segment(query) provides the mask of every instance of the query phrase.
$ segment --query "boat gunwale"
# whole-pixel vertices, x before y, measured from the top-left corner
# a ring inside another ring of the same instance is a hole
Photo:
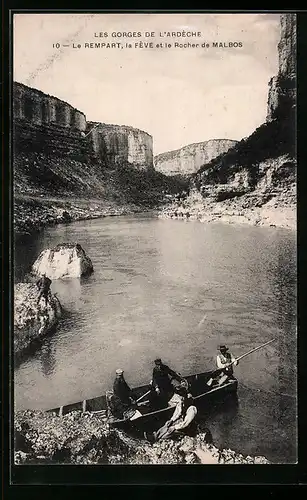
[[[135,419],[131,420],[130,418],[124,419],[110,420],[108,419],[106,420],[112,424],[117,424],[131,422],[138,422],[145,419],[146,417],[156,415],[169,410],[173,409],[176,405],[176,402],[171,405],[158,410],[144,414],[141,416]],[[194,400],[202,398],[208,394],[212,393],[225,388],[225,387],[229,387],[233,385],[237,385],[238,383],[237,379],[234,379],[230,381],[203,393],[197,396],[193,397],[193,401]]]
[[[78,405],[82,405],[82,412],[87,411],[93,414],[103,413],[101,412],[107,411],[107,401],[106,394],[83,400],[54,408],[47,410],[49,412],[56,412],[59,416],[63,416],[63,411],[68,407]],[[209,394],[238,383],[238,381],[235,377],[234,379],[211,389],[198,395],[193,397],[193,400],[198,400]],[[86,407],[89,402],[99,400],[100,398],[104,399],[106,403],[106,407],[99,410],[87,410]],[[219,370],[209,370],[202,373],[184,376],[182,377],[189,381],[201,377],[210,376]],[[136,420],[140,421],[139,420],[149,415],[160,413],[174,407],[176,405],[171,405],[155,411],[144,414]],[[150,387],[150,383],[145,385],[133,388],[132,392],[142,389],[146,392]],[[122,419],[114,421],[114,423],[127,422],[131,419]],[[70,410],[67,414],[74,410]]]

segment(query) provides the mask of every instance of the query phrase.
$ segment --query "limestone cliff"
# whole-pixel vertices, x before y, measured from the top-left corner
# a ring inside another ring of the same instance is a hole
[[[142,170],[153,169],[153,140],[151,135],[141,130],[132,127],[93,122],[88,122],[87,127],[88,133],[91,140],[93,149],[98,158],[110,164],[128,163]]]
[[[280,29],[281,37],[278,45],[279,63],[279,68],[278,75],[272,78],[269,83],[269,94],[268,101],[267,120],[271,120],[275,118],[282,119],[287,117],[287,114],[292,112],[296,105],[296,14],[282,14],[280,22]]]
[[[44,93],[39,90],[29,87],[18,82],[13,82],[13,127],[14,155],[18,156],[19,153],[23,152],[44,151],[58,155],[68,154],[75,157],[91,152],[88,146],[84,141],[82,136],[86,128],[86,118],[84,113],[65,102],[55,97]]]
[[[196,172],[203,164],[208,163],[214,158],[227,151],[238,142],[234,140],[220,139],[216,139],[207,141],[191,144],[180,149],[167,152],[154,156],[154,165],[156,170],[166,175],[188,175]]]
[[[71,220],[111,214],[131,213],[150,208],[154,208],[164,199],[164,193],[174,193],[186,188],[187,184],[180,179],[167,177],[153,169],[152,137],[148,133],[132,127],[99,123],[87,122],[83,112],[55,97],[17,82],[13,82],[13,157],[14,189],[14,229],[19,233],[30,232],[45,225],[62,222],[62,211],[68,212]]]
[[[255,224],[279,225],[296,228],[296,159],[295,136],[296,107],[295,92],[295,54],[296,47],[295,14],[283,14],[280,18],[280,41],[278,45],[279,59],[279,74],[270,83],[268,102],[268,119],[248,137],[243,139],[225,153],[205,164],[191,177],[190,195],[179,206],[175,204],[170,210],[170,215],[187,214],[204,221],[221,219],[233,222],[246,222]],[[167,209],[162,215],[168,216]]]

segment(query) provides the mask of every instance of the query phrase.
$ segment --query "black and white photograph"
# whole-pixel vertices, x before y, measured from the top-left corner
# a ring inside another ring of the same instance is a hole
[[[297,240],[296,75],[296,13],[75,13],[23,12],[12,15],[12,93],[13,277],[13,337],[12,344],[14,465],[172,465],[297,464]]]

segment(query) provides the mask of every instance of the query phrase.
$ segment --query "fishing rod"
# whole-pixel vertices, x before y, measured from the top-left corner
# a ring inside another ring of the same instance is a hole
[[[252,349],[246,353],[240,356],[226,366],[229,366],[237,362],[253,352],[254,352],[260,349],[276,340],[274,339],[271,340],[257,347]]]
[[[273,339],[269,341],[255,348],[254,348],[247,352],[243,354],[225,366],[225,368],[220,368],[219,371],[223,371],[226,368],[237,362],[250,354],[268,345],[276,340],[277,339]],[[152,391],[150,389],[149,391],[144,394],[144,395],[137,399],[136,403],[138,403],[140,401]]]
[[[274,339],[273,339],[269,341],[255,348],[254,348],[247,352],[236,358],[232,361],[224,365],[226,366],[222,368],[220,368],[216,371],[221,371],[221,372],[230,366],[236,363],[248,355],[266,346],[276,340]]]
[[[229,363],[225,364],[225,367],[217,369],[216,372],[217,373],[222,372],[227,368],[245,357],[250,354],[268,345],[274,341],[276,340],[274,339],[271,340],[257,347],[252,349],[249,351],[243,354]],[[210,386],[212,384],[213,380],[211,377],[210,380],[206,384]]]

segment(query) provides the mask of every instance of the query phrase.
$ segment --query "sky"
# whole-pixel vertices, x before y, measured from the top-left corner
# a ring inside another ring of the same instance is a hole
[[[13,79],[61,99],[85,113],[87,120],[136,127],[153,135],[154,154],[180,148],[188,144],[214,139],[240,139],[249,135],[265,120],[268,94],[268,82],[278,71],[279,14],[58,14],[14,14],[13,43]],[[161,32],[199,32],[201,37],[160,37]],[[85,43],[122,43],[124,48],[85,48]],[[211,45],[216,41],[225,43],[241,41],[242,47],[229,47],[215,48]],[[200,44],[198,48],[174,48],[175,42]],[[133,45],[141,41],[154,43],[154,48],[137,48]],[[171,48],[156,48],[156,44],[166,42],[172,44]],[[121,34],[140,31],[141,37],[130,37]],[[145,37],[145,32],[155,33],[153,37]],[[99,37],[99,32],[108,33],[108,37]],[[133,48],[126,48],[125,43],[131,43]],[[57,42],[61,48],[53,47]],[[203,48],[202,43],[210,45]]]

